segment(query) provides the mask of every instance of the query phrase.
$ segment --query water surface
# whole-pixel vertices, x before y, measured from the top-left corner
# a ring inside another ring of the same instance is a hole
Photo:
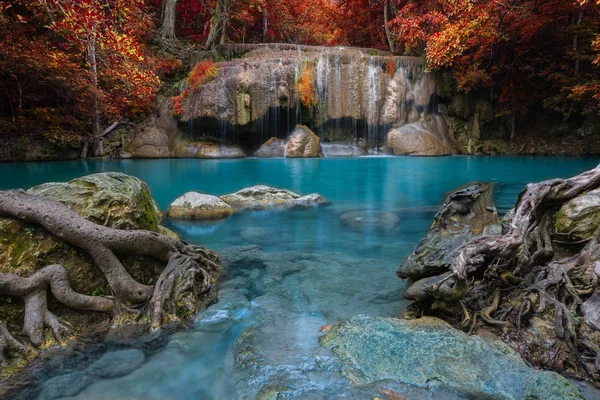
[[[193,329],[175,334],[164,349],[150,357],[140,369],[125,377],[91,383],[78,394],[80,399],[183,399],[252,398],[276,389],[289,398],[379,398],[382,384],[364,388],[352,387],[340,376],[337,359],[317,345],[321,326],[361,313],[377,316],[398,316],[406,306],[400,297],[405,285],[394,276],[397,265],[426,233],[437,209],[447,192],[459,185],[475,180],[496,182],[496,204],[502,213],[512,207],[517,196],[527,183],[558,177],[569,177],[596,166],[599,160],[591,158],[511,157],[478,157],[456,156],[433,158],[405,157],[376,157],[327,159],[164,160],[138,160],[0,164],[0,189],[25,188],[48,181],[65,181],[79,176],[98,172],[119,171],[136,176],[148,183],[159,207],[164,210],[172,200],[190,190],[219,195],[230,193],[255,184],[267,184],[306,194],[317,192],[332,202],[331,206],[298,211],[245,213],[214,223],[163,221],[164,225],[174,230],[188,241],[213,249],[221,254],[225,267],[220,302],[199,317]],[[399,220],[397,228],[384,230],[376,227],[357,229],[341,224],[342,213],[361,210],[379,210],[395,213]],[[433,393],[420,389],[396,385],[409,398],[461,398],[453,392]],[[68,374],[71,370],[57,370],[54,374]]]

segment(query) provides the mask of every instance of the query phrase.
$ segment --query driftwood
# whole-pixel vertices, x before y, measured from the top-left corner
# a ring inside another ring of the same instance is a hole
[[[40,225],[60,239],[89,253],[104,274],[114,294],[112,297],[82,295],[72,290],[66,270],[60,265],[46,266],[30,277],[25,278],[12,274],[0,274],[0,294],[23,298],[25,305],[24,332],[33,346],[40,346],[44,341],[44,328],[49,327],[57,340],[62,341],[63,335],[69,331],[47,308],[47,295],[50,291],[58,301],[70,308],[116,314],[121,309],[144,306],[153,328],[158,328],[163,322],[165,309],[169,303],[173,303],[183,291],[195,290],[197,294],[206,291],[210,286],[208,271],[218,271],[218,260],[215,255],[199,247],[154,232],[142,230],[121,230],[99,225],[85,219],[58,201],[27,193],[21,190],[0,191],[0,218],[11,218]],[[149,256],[167,263],[155,286],[148,286],[135,281],[123,266],[116,254],[133,254]],[[26,347],[13,338],[4,324],[0,322],[0,362],[4,361],[4,352],[10,350],[25,351]]]

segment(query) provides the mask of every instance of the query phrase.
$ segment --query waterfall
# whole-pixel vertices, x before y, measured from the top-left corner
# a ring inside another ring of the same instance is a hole
[[[380,80],[381,68],[374,61],[374,57],[370,57],[367,70],[367,113],[366,117],[367,129],[367,143],[370,148],[375,148],[380,145],[379,128],[379,104],[381,87],[380,86]]]
[[[430,99],[435,91],[434,76],[426,72],[423,59],[410,57],[394,57],[394,74],[384,68],[389,59],[389,53],[376,50],[338,47],[301,46],[286,44],[258,45],[245,44],[227,48],[232,57],[241,57],[219,64],[219,78],[204,85],[190,96],[191,105],[187,106],[183,121],[200,120],[189,129],[201,129],[210,136],[210,126],[214,126],[215,136],[225,141],[235,138],[249,146],[259,146],[273,136],[285,138],[297,123],[305,123],[325,141],[349,144],[361,141],[376,152],[385,144],[388,131],[406,124],[423,120],[431,110]],[[305,63],[312,63],[315,69],[314,86],[317,98],[316,106],[305,116],[294,86]]]

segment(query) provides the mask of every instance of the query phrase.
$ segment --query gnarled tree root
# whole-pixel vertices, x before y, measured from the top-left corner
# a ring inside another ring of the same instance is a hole
[[[0,274],[0,295],[21,297],[25,303],[24,331],[33,345],[38,346],[44,342],[44,327],[49,327],[57,340],[61,341],[69,331],[47,308],[47,295],[49,290],[62,304],[74,309],[116,314],[123,306],[130,307],[151,304],[148,310],[152,327],[157,328],[162,324],[166,308],[176,307],[175,303],[187,292],[202,293],[211,287],[208,271],[215,272],[219,269],[217,256],[197,246],[150,231],[140,230],[126,231],[98,225],[81,217],[60,202],[18,190],[0,191],[0,217],[12,218],[41,225],[49,232],[66,242],[88,252],[103,272],[114,294],[114,298],[79,294],[71,288],[66,270],[61,265],[50,265],[25,278],[12,274]],[[134,254],[148,256],[166,262],[167,266],[160,276],[155,287],[136,282],[127,271],[116,254]],[[23,349],[4,327],[0,329],[0,349]]]
[[[568,363],[573,369],[586,372],[581,377],[587,376],[596,381],[600,381],[600,363],[588,360],[600,360],[598,353],[599,344],[591,341],[587,332],[600,329],[600,288],[597,281],[600,276],[600,228],[577,255],[564,258],[554,259],[554,250],[551,238],[553,214],[567,201],[590,190],[600,187],[600,169],[594,169],[568,179],[556,179],[529,185],[519,196],[511,223],[504,235],[477,237],[454,250],[450,272],[440,276],[428,278],[422,290],[426,298],[456,304],[452,316],[457,324],[468,325],[474,330],[479,320],[492,327],[501,328],[510,341],[532,334],[521,331],[524,323],[534,317],[552,324],[557,339],[554,360],[544,361],[544,366],[560,368]],[[457,293],[461,293],[461,299],[456,298]],[[459,291],[452,288],[466,288]],[[588,327],[582,327],[584,321]]]

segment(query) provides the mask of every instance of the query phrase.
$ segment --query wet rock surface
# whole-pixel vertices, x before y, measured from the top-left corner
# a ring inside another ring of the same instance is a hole
[[[374,318],[363,315],[358,315],[335,326],[320,340],[321,344],[339,356],[343,363],[342,374],[357,385],[367,384],[384,379],[391,379],[422,387],[442,387],[451,388],[473,398],[538,399],[583,399],[576,387],[556,373],[529,368],[516,352],[500,342],[489,343],[477,336],[469,336],[439,319],[425,317],[417,320],[404,320],[392,318]]]
[[[387,141],[388,147],[392,149],[394,155],[434,156],[449,155],[458,153],[448,132],[448,126],[445,120],[440,115],[431,115],[426,117],[423,121],[407,124],[391,131],[388,134]]]
[[[204,142],[184,141],[179,143],[175,144],[172,154],[174,158],[192,158],[207,159],[230,158],[243,158],[247,156],[239,146],[215,143],[211,142]]]
[[[334,144],[321,144],[322,152],[325,157],[338,157],[361,156],[368,155],[368,151],[362,147],[352,145]]]
[[[233,214],[233,208],[219,198],[215,196],[193,192],[187,192],[182,196],[173,201],[167,210],[167,214],[170,218],[194,220],[217,220],[227,218]]]
[[[285,153],[285,149],[286,143],[284,139],[279,139],[275,137],[272,137],[259,148],[253,155],[260,158],[284,157]]]
[[[232,194],[221,196],[221,200],[230,205],[236,211],[250,211],[299,208],[328,204],[328,202],[316,193],[305,196],[300,195],[285,189],[274,188],[266,185],[259,185],[247,188]]]
[[[355,229],[372,229],[391,230],[397,226],[399,222],[399,218],[395,213],[383,211],[371,210],[364,210],[360,211],[354,211],[343,213],[340,217],[340,222]]]
[[[425,238],[421,240],[414,250],[402,263],[397,272],[398,276],[404,279],[409,278],[415,280],[443,273],[448,270],[452,259],[452,251],[476,236],[485,235],[501,234],[501,226],[493,200],[493,185],[485,183],[476,183],[457,189],[450,193],[436,215],[429,232]]]
[[[288,140],[285,151],[285,158],[314,158],[323,156],[319,137],[307,127],[303,125],[297,125],[295,129],[292,132]]]

